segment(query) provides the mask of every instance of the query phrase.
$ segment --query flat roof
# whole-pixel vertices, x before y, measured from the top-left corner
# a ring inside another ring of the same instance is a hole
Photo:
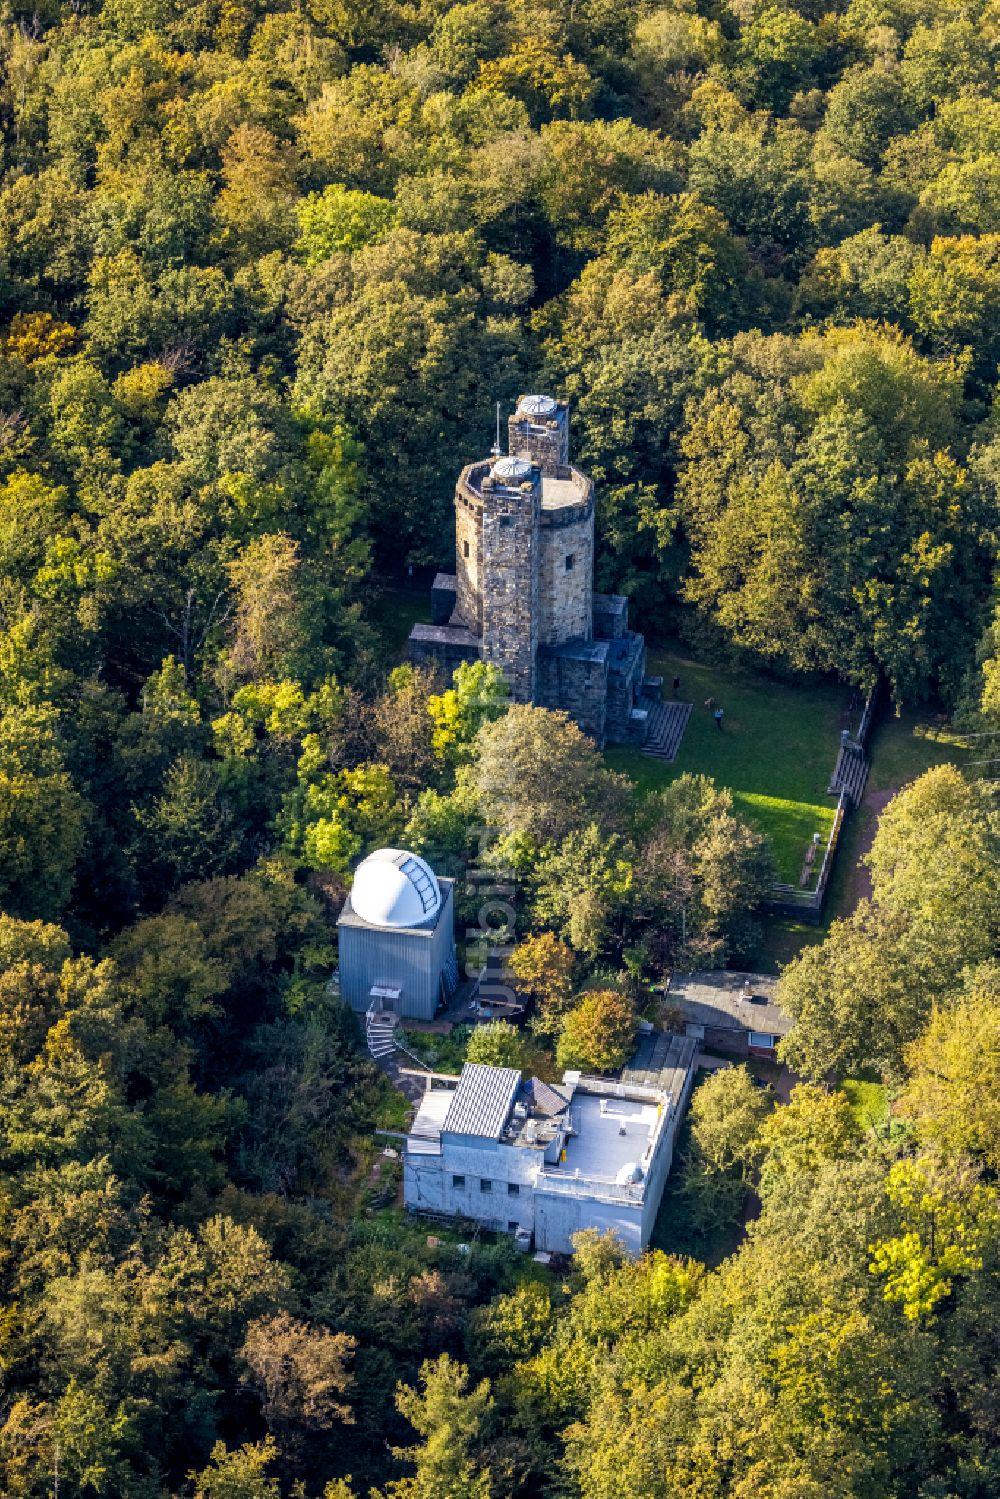
[[[558,509],[566,506],[579,504],[587,498],[587,484],[580,484],[574,479],[563,479],[543,474],[542,479],[542,509]]]
[[[666,994],[667,1003],[678,1006],[686,1021],[724,1029],[755,1031],[783,1036],[792,1029],[793,1022],[774,1001],[777,980],[774,976],[742,972],[709,972],[672,975]],[[749,997],[744,997],[745,988],[749,990]]]
[[[481,646],[481,640],[467,628],[458,626],[418,623],[412,627],[409,638],[414,641],[432,644],[451,645],[478,650]]]
[[[587,662],[602,663],[608,659],[611,641],[599,639],[593,639],[588,641],[582,640],[569,641],[556,645],[541,644],[538,648],[539,655]]]
[[[599,612],[617,615],[624,615],[628,608],[628,599],[624,595],[603,594],[596,592],[593,595],[593,608]]]
[[[638,1086],[656,1088],[677,1099],[682,1092],[687,1074],[692,1066],[699,1046],[693,1039],[666,1032],[654,1031],[640,1037],[635,1053],[621,1073],[623,1082]]]
[[[556,1168],[561,1173],[614,1180],[622,1166],[641,1163],[660,1115],[658,1105],[652,1102],[615,1097],[604,1097],[577,1091],[574,1095],[572,1105],[573,1122],[578,1132],[565,1139],[565,1160]]]
[[[435,1088],[428,1086],[422,1098],[408,1135],[407,1150],[412,1153],[437,1153],[440,1149],[440,1133],[455,1092],[447,1088]]]
[[[463,1067],[458,1086],[451,1096],[451,1104],[442,1127],[443,1132],[477,1136],[497,1140],[501,1138],[520,1086],[522,1073],[518,1069],[466,1063]]]

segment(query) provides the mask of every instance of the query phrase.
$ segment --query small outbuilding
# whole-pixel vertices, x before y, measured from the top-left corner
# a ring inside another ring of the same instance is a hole
[[[792,1028],[792,1021],[775,1002],[776,977],[746,972],[710,971],[672,975],[666,990],[666,1003],[679,1011],[687,1036],[714,1048],[745,1057],[752,1055],[774,1060],[779,1042]]]
[[[406,850],[381,849],[368,856],[357,868],[352,887],[338,920],[340,989],[343,998],[358,1012],[386,1008],[403,1018],[431,1020],[439,1004],[453,996],[458,978],[454,931],[454,881],[437,877],[425,860]]]

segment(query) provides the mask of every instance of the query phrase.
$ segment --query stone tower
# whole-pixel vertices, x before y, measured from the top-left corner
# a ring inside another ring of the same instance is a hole
[[[463,469],[456,487],[456,574],[438,574],[432,590],[432,625],[415,625],[409,642],[412,660],[435,660],[452,671],[461,660],[485,659],[504,670],[515,701],[562,709],[598,740],[632,738],[642,730],[631,718],[646,667],[643,638],[628,630],[627,600],[593,593],[595,514],[594,487],[590,478],[569,463],[569,406],[546,395],[521,396],[508,425],[510,456],[474,462]]]
[[[567,469],[569,464],[569,416],[568,405],[546,395],[528,395],[520,397],[517,407],[508,422],[509,453],[534,463],[546,477],[558,477],[559,469]]]
[[[539,522],[542,500],[541,476],[531,463],[516,457],[500,458],[482,480],[482,571],[480,591],[484,657],[504,670],[515,701],[529,703],[535,700],[539,609]]]

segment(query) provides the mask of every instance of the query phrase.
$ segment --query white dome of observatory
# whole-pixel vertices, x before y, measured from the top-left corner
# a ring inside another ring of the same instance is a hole
[[[358,918],[372,926],[388,929],[405,929],[424,925],[436,919],[442,905],[442,893],[436,877],[425,860],[406,850],[380,849],[368,856],[356,869],[350,896],[351,907]]]

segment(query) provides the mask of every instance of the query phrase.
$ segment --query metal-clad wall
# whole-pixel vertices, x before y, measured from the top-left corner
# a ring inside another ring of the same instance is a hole
[[[441,974],[454,948],[453,881],[440,880],[444,904],[433,931],[394,930],[345,923],[338,926],[340,983],[342,997],[356,1010],[362,1012],[368,1008],[372,986],[377,984],[401,988],[402,994],[397,1011],[405,1018],[433,1020],[440,995]]]
[[[435,965],[435,946],[432,935],[345,925],[339,928],[339,957],[341,994],[355,1010],[364,1011],[369,1007],[371,986],[378,984],[401,988],[403,994],[397,1010],[405,1017],[432,1019],[437,1005],[441,968]]]
[[[439,992],[440,986],[440,976],[455,951],[454,926],[454,881],[442,878],[438,881],[443,900],[442,909],[431,941],[433,973]]]

